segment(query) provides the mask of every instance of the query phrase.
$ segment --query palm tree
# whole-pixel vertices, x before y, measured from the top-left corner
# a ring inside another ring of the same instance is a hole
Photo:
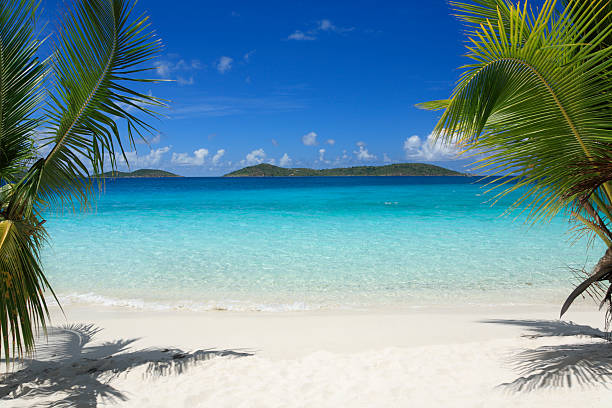
[[[470,60],[449,99],[424,103],[419,106],[428,109],[444,109],[434,132],[443,143],[458,143],[467,155],[475,157],[476,169],[494,175],[511,175],[497,186],[499,196],[520,190],[521,195],[512,208],[520,208],[534,221],[545,220],[563,211],[568,211],[576,232],[602,241],[608,249],[592,271],[584,274],[586,279],[573,291],[561,309],[562,316],[576,297],[586,291],[611,306],[612,284],[605,288],[602,281],[612,280],[612,182],[612,23],[612,5],[605,1],[563,1],[546,0],[539,10],[534,11],[526,2],[515,4],[509,0],[475,0],[470,3],[450,2],[457,16],[465,23],[467,56]]]
[[[146,16],[133,16],[134,6],[132,0],[76,0],[61,22],[48,59],[39,60],[40,42],[35,33],[37,5],[33,0],[3,0],[0,4],[0,347],[8,364],[10,355],[19,356],[34,351],[34,338],[39,326],[45,329],[49,316],[44,296],[46,289],[54,295],[44,274],[40,260],[40,250],[47,238],[44,227],[43,210],[68,204],[72,208],[87,208],[91,200],[96,174],[102,174],[105,164],[115,170],[117,157],[125,157],[123,145],[127,142],[133,148],[135,138],[153,129],[141,118],[156,114],[150,109],[163,104],[158,98],[140,92],[131,87],[137,82],[151,82],[143,77],[147,63],[160,52],[160,43],[150,29]]]

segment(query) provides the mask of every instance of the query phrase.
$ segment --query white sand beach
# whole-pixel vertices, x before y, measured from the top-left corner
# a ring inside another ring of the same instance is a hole
[[[265,313],[211,312],[156,312],[72,305],[65,309],[66,319],[57,309],[53,309],[53,321],[58,328],[51,330],[48,343],[41,342],[35,359],[13,369],[2,381],[0,405],[10,407],[56,406],[101,407],[266,407],[491,407],[599,407],[612,403],[611,383],[612,345],[602,339],[603,316],[589,308],[579,308],[570,312],[564,321],[555,320],[557,308],[462,308],[455,310],[388,312],[317,312]]]

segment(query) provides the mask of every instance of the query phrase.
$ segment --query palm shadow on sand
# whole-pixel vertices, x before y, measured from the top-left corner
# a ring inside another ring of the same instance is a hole
[[[129,398],[119,390],[110,385],[110,381],[136,367],[147,364],[146,375],[151,377],[182,374],[190,367],[206,360],[217,357],[234,358],[252,356],[253,352],[241,350],[206,349],[188,353],[178,349],[147,349],[130,351],[130,346],[138,339],[117,340],[94,346],[89,344],[100,329],[93,325],[77,324],[49,330],[48,341],[40,341],[35,358],[26,360],[14,371],[0,376],[0,401],[9,401],[15,398],[32,398],[47,397],[55,402],[44,403],[44,407],[96,407],[99,400],[125,401]],[[4,360],[0,360],[0,364],[4,365]]]
[[[543,388],[564,388],[576,386],[586,387],[599,386],[609,387],[612,383],[612,343],[605,340],[609,338],[606,333],[586,325],[579,325],[572,322],[539,320],[487,320],[482,323],[501,324],[519,326],[529,330],[531,334],[523,335],[529,338],[552,337],[577,336],[587,339],[584,343],[543,346],[522,351],[510,357],[509,363],[521,376],[512,382],[500,384],[500,388],[510,391],[531,391]]]

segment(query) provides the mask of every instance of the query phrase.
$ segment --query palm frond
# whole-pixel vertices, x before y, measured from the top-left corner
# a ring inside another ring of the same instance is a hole
[[[34,36],[34,15],[37,7],[33,1],[25,0],[5,0],[0,6],[0,184],[15,182],[18,175],[26,170],[26,165],[35,153],[33,141],[36,128],[40,125],[40,118],[35,117],[35,111],[40,105],[42,98],[41,85],[45,75],[45,68],[36,55],[40,43]]]
[[[53,62],[55,91],[49,95],[53,102],[47,112],[49,124],[48,134],[43,140],[43,146],[50,148],[49,153],[33,165],[18,187],[19,197],[36,197],[37,206],[76,201],[86,206],[91,190],[91,174],[102,174],[107,160],[112,169],[116,169],[116,153],[125,154],[118,121],[124,121],[127,129],[127,142],[133,146],[135,137],[142,137],[142,131],[153,130],[138,114],[156,115],[151,108],[162,106],[162,101],[155,97],[128,87],[129,83],[155,81],[141,77],[141,73],[147,69],[141,66],[160,52],[160,42],[151,31],[146,16],[132,17],[134,2],[127,0],[92,0],[78,2],[61,26]]]
[[[420,103],[416,105],[418,108],[428,110],[434,110],[432,111],[447,109],[450,103],[450,99],[445,99],[443,100],[436,100]]]
[[[604,242],[608,250],[590,274],[571,294],[563,306],[561,315],[567,310],[575,298],[603,280],[612,280],[610,254],[612,250],[612,172],[609,164],[612,138],[612,5],[606,1],[561,1],[561,7],[553,0],[546,0],[539,11],[533,11],[525,2],[522,7],[507,0],[476,0],[471,3],[452,3],[460,18],[468,25],[468,55],[470,59],[435,129],[435,135],[447,143],[459,141],[465,152],[478,153],[476,169],[494,175],[510,175],[506,182],[498,184],[498,197],[522,189],[522,194],[512,207],[521,207],[535,221],[547,219],[568,208],[571,218],[583,224],[573,228],[575,236],[589,235],[589,243],[594,235]],[[612,316],[612,286],[606,292],[602,303],[609,302],[608,316]],[[442,107],[437,101],[419,106],[428,109]]]
[[[39,249],[46,234],[40,223],[33,220],[26,221],[20,220],[2,220],[0,225],[0,353],[3,353],[8,365],[11,352],[20,356],[31,353],[34,349],[35,332],[40,325],[45,330],[48,311],[43,292],[50,288],[42,270],[39,255]]]
[[[602,146],[612,142],[612,123],[608,112],[601,109],[602,104],[609,104],[612,90],[612,83],[604,79],[611,66],[612,47],[600,48],[603,39],[612,32],[612,27],[604,27],[592,21],[608,16],[596,2],[580,6],[581,17],[588,13],[589,18],[576,19],[571,7],[561,14],[556,15],[554,2],[548,1],[536,16],[509,4],[509,23],[498,17],[497,25],[504,30],[496,30],[492,24],[482,25],[470,39],[469,56],[473,62],[468,64],[434,132],[447,142],[461,135],[459,141],[466,151],[478,151],[484,157],[476,163],[476,169],[487,170],[494,174],[513,174],[514,184],[507,185],[502,195],[523,188],[525,192],[514,205],[525,207],[535,220],[553,216],[561,210],[575,197],[567,196],[569,189],[583,181],[588,176],[574,170],[577,163],[592,159]],[[583,43],[583,38],[592,34],[594,25],[602,31],[589,43]]]
[[[153,82],[142,77],[143,64],[158,55],[160,44],[151,31],[145,16],[132,17],[134,2],[127,0],[77,0],[61,26],[51,62],[51,91],[41,97],[40,86],[46,69],[36,58],[38,43],[33,35],[35,3],[25,0],[8,0],[0,3],[0,351],[9,363],[10,350],[19,355],[32,352],[34,348],[35,331],[39,327],[45,328],[48,314],[44,293],[47,289],[54,295],[44,275],[40,262],[39,252],[46,238],[40,213],[48,205],[77,202],[86,206],[92,187],[90,173],[102,174],[106,160],[114,170],[117,154],[124,154],[123,144],[126,140],[132,147],[135,138],[152,129],[141,117],[156,115],[152,108],[164,105],[159,99],[133,89],[132,85],[137,82]],[[47,127],[42,139],[42,148],[48,149],[48,154],[32,163],[22,178],[15,180],[15,175],[32,158],[34,134],[44,120]],[[47,96],[46,113],[42,118],[34,118],[43,96]],[[118,122],[126,123],[127,136],[122,139]]]

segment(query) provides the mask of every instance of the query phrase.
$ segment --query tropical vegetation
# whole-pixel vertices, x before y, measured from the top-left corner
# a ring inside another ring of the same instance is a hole
[[[0,351],[8,362],[10,356],[21,356],[34,350],[36,332],[40,326],[44,331],[49,315],[44,291],[52,292],[41,265],[40,250],[48,238],[44,225],[44,211],[65,206],[75,209],[87,208],[92,200],[96,180],[91,175],[102,174],[105,166],[115,170],[117,160],[125,159],[124,146],[133,147],[135,138],[152,129],[144,120],[163,104],[159,99],[136,89],[137,82],[150,82],[143,73],[160,50],[160,42],[151,31],[146,15],[134,16],[134,3],[130,0],[76,0],[64,14],[55,34],[42,41],[37,34],[37,2],[30,0],[3,0],[0,4]],[[50,57],[41,60],[40,54],[50,49]]]
[[[379,166],[357,166],[345,168],[318,169],[302,168],[284,168],[265,163],[260,164],[243,168],[224,175],[224,177],[310,177],[314,176],[318,177],[325,176],[462,176],[464,174],[438,166],[421,163],[404,163]]]
[[[559,213],[568,212],[576,234],[599,240],[608,248],[592,271],[583,271],[582,281],[570,295],[560,311],[562,316],[577,296],[586,293],[607,304],[610,317],[612,285],[606,285],[612,278],[612,82],[612,3],[605,1],[562,1],[547,0],[538,8],[526,2],[516,3],[509,0],[476,0],[469,2],[449,2],[455,13],[466,26],[466,51],[469,59],[450,98],[421,104],[423,108],[444,110],[434,131],[440,142],[458,144],[463,150],[463,154],[473,157],[477,171],[497,175],[511,175],[496,187],[499,195],[520,192],[520,197],[512,206],[523,211],[534,221],[547,220]]]
[[[130,172],[114,171],[108,171],[98,176],[104,178],[151,178],[174,177],[181,177],[176,174],[167,171],[156,169],[141,169]]]

